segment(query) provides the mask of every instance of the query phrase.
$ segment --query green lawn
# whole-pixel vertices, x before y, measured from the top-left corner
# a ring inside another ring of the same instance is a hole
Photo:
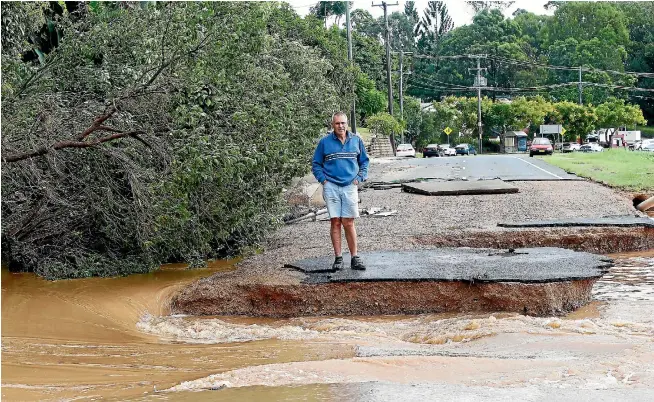
[[[543,160],[578,176],[585,177],[609,186],[631,191],[654,191],[654,153],[628,151],[616,149],[612,149],[599,153],[585,153],[577,152],[562,154],[556,153],[549,157],[544,157]]]
[[[370,142],[371,134],[369,129],[367,128],[361,127],[357,127],[357,134],[359,134],[366,144]]]

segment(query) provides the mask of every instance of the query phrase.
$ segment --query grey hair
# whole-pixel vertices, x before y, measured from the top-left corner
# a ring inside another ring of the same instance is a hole
[[[347,120],[347,115],[346,113],[341,111],[336,111],[332,116],[331,122],[335,122],[334,121],[337,116],[344,116]]]

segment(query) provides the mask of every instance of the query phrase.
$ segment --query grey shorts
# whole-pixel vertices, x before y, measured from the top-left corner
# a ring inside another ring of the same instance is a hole
[[[330,218],[359,218],[358,203],[358,189],[356,185],[352,184],[342,187],[328,181],[323,186],[323,198],[326,204]]]

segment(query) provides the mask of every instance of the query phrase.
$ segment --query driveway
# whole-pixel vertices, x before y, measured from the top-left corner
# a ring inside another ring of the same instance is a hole
[[[424,158],[411,158],[399,159],[386,167],[385,172],[373,180],[388,182],[398,180],[412,180],[420,178],[426,178],[450,180],[473,180],[497,178],[509,181],[574,180],[579,179],[574,175],[569,174],[557,167],[553,166],[538,158],[532,158],[518,153],[517,155],[486,155]]]

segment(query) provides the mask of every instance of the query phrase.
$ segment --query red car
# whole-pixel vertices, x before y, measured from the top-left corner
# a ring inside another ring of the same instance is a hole
[[[542,138],[534,138],[529,149],[530,158],[537,154],[552,155],[553,151],[553,147],[549,139],[541,137]]]

